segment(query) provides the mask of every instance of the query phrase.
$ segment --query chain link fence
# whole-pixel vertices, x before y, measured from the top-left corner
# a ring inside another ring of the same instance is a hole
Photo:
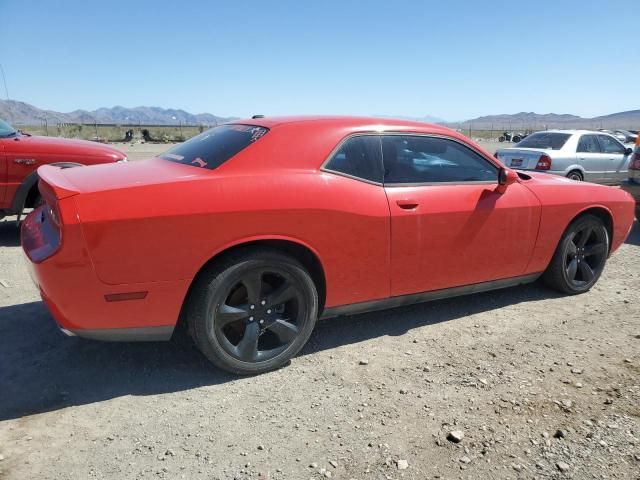
[[[125,124],[72,123],[61,123],[51,124],[43,120],[39,125],[28,125],[14,124],[14,127],[26,133],[34,135],[51,136],[89,140],[107,143],[138,141],[169,143],[181,142],[215,125],[205,125],[177,124],[173,125],[139,124],[135,125]]]

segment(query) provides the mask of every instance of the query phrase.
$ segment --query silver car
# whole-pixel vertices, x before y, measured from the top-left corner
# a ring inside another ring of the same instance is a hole
[[[517,170],[532,170],[561,175],[575,180],[614,185],[620,184],[628,175],[628,166],[633,150],[626,147],[612,135],[601,132],[582,130],[548,130],[531,134],[512,148],[499,149],[495,156],[507,166]]]

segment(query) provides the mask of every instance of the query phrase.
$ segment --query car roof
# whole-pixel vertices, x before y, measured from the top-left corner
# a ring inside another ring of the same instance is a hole
[[[576,134],[600,134],[611,135],[607,132],[598,130],[578,129],[550,129],[545,131],[533,132],[538,133],[546,132],[553,133]]]
[[[360,129],[368,131],[375,130],[386,131],[390,131],[396,128],[403,130],[414,129],[421,132],[444,133],[451,134],[452,130],[443,126],[423,122],[390,118],[371,117],[361,116],[324,116],[314,115],[312,116],[298,116],[264,117],[235,120],[229,123],[263,126],[269,129],[280,126],[312,122],[321,128],[345,128]]]
[[[436,135],[452,139],[466,145],[486,157],[488,161],[494,162],[493,155],[481,146],[462,134],[448,127],[424,122],[393,118],[386,118],[366,116],[326,116],[316,115],[310,116],[264,117],[234,120],[228,123],[261,126],[297,140],[291,145],[313,151],[315,155],[295,155],[289,166],[300,166],[301,158],[307,158],[314,166],[317,159],[315,153],[324,160],[341,140],[352,134],[372,134],[388,132],[397,133]],[[282,156],[281,165],[287,164],[288,160]],[[273,139],[273,135],[268,136]]]

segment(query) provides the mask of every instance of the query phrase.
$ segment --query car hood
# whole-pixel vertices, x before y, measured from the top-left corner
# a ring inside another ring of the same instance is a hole
[[[123,152],[113,147],[95,142],[83,140],[70,139],[54,137],[32,136],[23,135],[15,138],[12,142],[5,142],[5,149],[8,151],[18,151],[33,154],[43,153],[46,154],[66,154],[74,156],[108,156],[112,157],[114,161],[127,157]]]
[[[57,174],[58,178],[64,177],[64,182],[68,185],[67,190],[71,189],[77,193],[96,193],[106,191],[118,190],[143,187],[153,185],[188,181],[214,175],[213,171],[188,166],[165,160],[155,158],[153,159],[132,162],[105,164],[88,167],[58,170]],[[58,183],[52,176],[52,169],[57,167],[43,166],[38,171],[42,179],[52,178],[52,183]]]

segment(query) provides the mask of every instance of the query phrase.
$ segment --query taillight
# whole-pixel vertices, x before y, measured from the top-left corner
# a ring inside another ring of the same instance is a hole
[[[33,262],[38,263],[43,261],[55,254],[59,249],[61,245],[61,230],[58,224],[54,223],[54,218],[60,218],[56,208],[52,208],[48,205],[43,205],[33,210],[25,219],[22,223],[21,232],[21,242],[24,250],[27,255]]]
[[[630,162],[629,169],[636,170],[640,170],[640,151],[636,151],[632,157]]]
[[[536,165],[536,170],[550,170],[552,163],[552,159],[546,154],[542,154],[539,158],[539,159]]]

